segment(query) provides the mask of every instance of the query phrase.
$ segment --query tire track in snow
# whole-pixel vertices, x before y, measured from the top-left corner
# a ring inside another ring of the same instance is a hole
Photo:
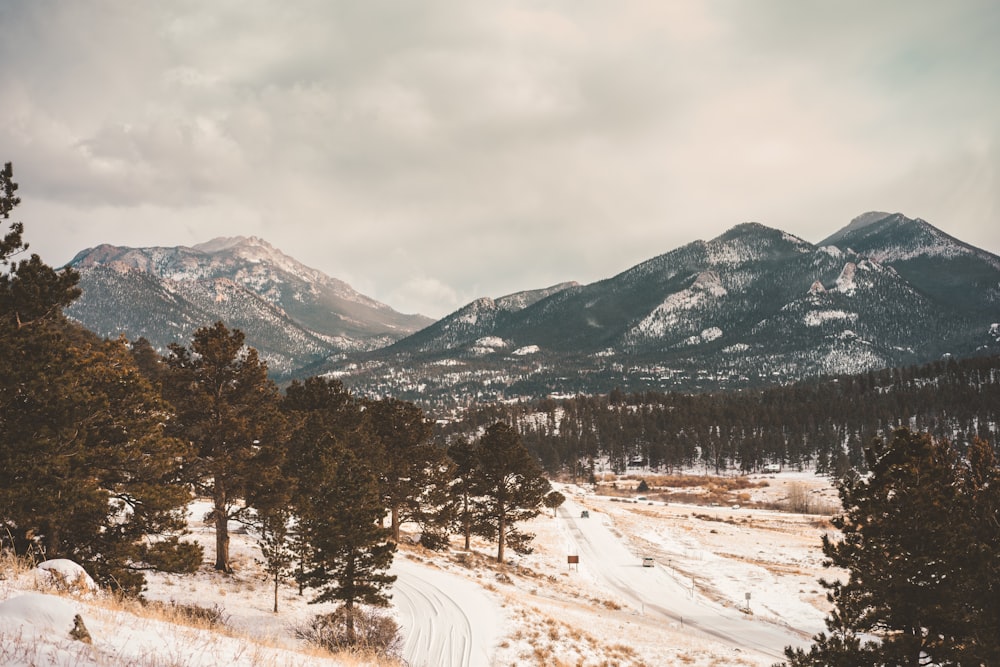
[[[397,609],[404,636],[403,657],[411,667],[474,667],[490,665],[489,658],[496,640],[494,636],[500,625],[500,614],[495,602],[486,596],[478,587],[459,576],[418,564],[405,559],[398,559],[391,568],[398,578],[393,586],[393,601]]]

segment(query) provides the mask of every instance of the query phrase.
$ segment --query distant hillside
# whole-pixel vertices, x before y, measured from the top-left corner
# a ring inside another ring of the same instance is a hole
[[[591,285],[564,285],[512,309],[490,299],[477,300],[418,333],[389,346],[323,366],[360,391],[401,396],[445,408],[477,401],[535,398],[550,395],[608,392],[612,389],[705,391],[784,383],[818,375],[851,373],[928,362],[948,355],[962,357],[994,353],[1000,348],[1000,258],[951,238],[922,220],[911,220],[899,214],[865,214],[818,246],[757,223],[741,224],[712,240],[694,242]]]
[[[431,323],[428,317],[400,314],[389,307],[359,293],[345,283],[299,263],[258,238],[220,238],[194,247],[133,248],[104,245],[81,252],[69,264],[81,273],[82,296],[66,313],[100,335],[114,337],[124,333],[131,341],[143,336],[160,350],[173,341],[188,345],[193,330],[220,320],[247,333],[247,342],[259,350],[275,375],[289,375],[304,366],[350,350],[364,350],[386,345]]]

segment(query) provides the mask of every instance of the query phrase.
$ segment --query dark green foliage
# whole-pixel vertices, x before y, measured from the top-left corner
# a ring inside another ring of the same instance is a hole
[[[262,553],[264,570],[270,578],[273,585],[273,612],[278,613],[279,588],[283,578],[292,574],[295,560],[290,523],[292,517],[290,508],[274,507],[258,511],[255,522],[258,532],[257,541]]]
[[[650,468],[662,470],[700,465],[708,469],[739,469],[751,473],[772,462],[788,470],[815,467],[818,472],[839,478],[852,467],[864,469],[863,443],[911,423],[917,428],[965,447],[974,437],[991,438],[1000,427],[1000,356],[960,360],[946,360],[919,367],[894,369],[754,391],[694,395],[652,392],[539,400],[531,403],[476,405],[460,419],[438,428],[437,437],[444,441],[467,436],[498,420],[515,426],[529,449],[552,474],[563,470],[576,477],[583,473],[590,457],[607,456],[615,470],[625,470],[633,457],[647,462]]]
[[[900,428],[888,443],[877,440],[865,454],[871,473],[869,478],[851,477],[841,483],[840,494],[845,510],[833,523],[843,533],[840,541],[824,537],[823,549],[830,565],[848,570],[848,581],[823,581],[836,608],[827,620],[829,634],[818,635],[809,651],[785,651],[792,665],[993,665],[1000,661],[1000,604],[996,601],[999,590],[1000,532],[997,527],[1000,492],[1000,472],[990,448],[982,441],[975,440],[964,457],[949,442]],[[862,641],[863,636],[877,637],[878,642]]]
[[[556,517],[556,509],[564,503],[566,499],[565,495],[558,491],[551,491],[543,498],[543,504],[548,508],[553,509],[553,516]]]
[[[519,532],[516,524],[538,516],[546,494],[550,491],[550,484],[543,476],[541,468],[525,447],[518,434],[506,424],[498,422],[487,429],[477,444],[476,466],[471,476],[474,513],[473,532],[487,539],[498,542],[497,562],[504,563],[505,546],[509,545],[518,553],[529,553],[532,535]]]
[[[165,436],[163,422],[168,409],[139,372],[122,342],[99,342],[89,334],[53,316],[27,329],[9,330],[0,358],[0,426],[5,436],[0,449],[0,515],[19,552],[36,549],[47,558],[67,557],[83,564],[97,581],[135,594],[143,589],[142,569],[191,570],[192,559],[201,559],[198,547],[168,537],[182,533],[186,524],[182,510],[191,497],[179,474],[178,466],[191,452],[182,441]],[[143,540],[149,535],[167,535],[168,539],[150,548]]]
[[[469,552],[473,526],[475,519],[473,501],[473,489],[474,473],[478,466],[478,451],[475,445],[467,440],[460,438],[451,444],[447,449],[448,457],[454,462],[453,479],[451,489],[454,505],[454,519],[464,538],[464,549]]]
[[[384,591],[396,578],[386,573],[391,564],[395,550],[390,531],[378,524],[386,509],[381,501],[377,479],[372,466],[348,449],[343,449],[334,460],[327,462],[321,480],[316,487],[309,489],[312,511],[300,518],[302,530],[310,547],[308,566],[304,576],[307,585],[319,591],[313,602],[341,601],[349,611],[358,603],[380,606],[387,605],[388,598]]]
[[[190,498],[177,467],[191,452],[183,442],[166,436],[163,425],[170,410],[135,365],[123,341],[103,341],[65,319],[60,310],[78,296],[77,275],[71,270],[55,271],[36,256],[13,263],[10,258],[28,248],[22,240],[23,224],[13,222],[0,244],[0,263],[11,268],[0,277],[0,451],[0,525],[16,551],[48,558],[65,557],[81,563],[98,582],[133,594],[143,590],[143,569],[191,570],[200,558],[200,548],[177,539],[186,526],[183,509]],[[0,174],[0,217],[5,221],[18,201],[9,162]]]
[[[347,392],[339,381],[311,378],[302,383],[292,383],[281,405],[293,428],[288,444],[285,472],[291,492],[290,505],[298,520],[296,535],[300,565],[299,582],[319,591],[313,602],[339,600],[349,612],[358,603],[382,606],[389,600],[383,590],[396,578],[387,574],[395,549],[390,530],[380,526],[387,510],[377,471],[380,460],[365,453],[374,451],[370,426],[360,403]],[[348,614],[344,622],[352,624],[354,616]]]
[[[216,531],[216,570],[230,572],[228,520],[245,518],[246,508],[244,502],[252,479],[259,485],[280,463],[279,452],[286,437],[278,407],[279,395],[255,349],[244,347],[244,335],[238,330],[230,331],[222,322],[197,330],[190,351],[179,345],[172,346],[166,362],[167,372],[163,377],[163,391],[175,408],[176,415],[169,425],[173,434],[193,443],[197,450],[196,456],[184,471],[196,488],[213,499],[213,519]]]
[[[13,181],[13,170],[12,163],[6,162],[0,174],[0,220],[5,221],[9,219],[10,213],[20,202],[20,198],[15,194],[19,187],[17,183]],[[27,249],[27,245],[22,241],[23,223],[13,222],[9,227],[0,243],[0,265],[7,265],[11,256]]]
[[[412,403],[386,398],[366,403],[364,412],[373,437],[373,450],[364,453],[378,461],[378,472],[382,496],[391,513],[392,540],[399,542],[401,523],[411,521],[419,524],[431,543],[437,543],[447,534],[452,518],[449,490],[453,470],[445,450],[431,441],[432,425],[421,409]]]

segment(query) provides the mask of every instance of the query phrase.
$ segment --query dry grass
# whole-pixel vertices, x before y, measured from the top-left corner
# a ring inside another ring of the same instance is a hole
[[[225,624],[227,620],[221,608],[189,604],[153,602],[119,596],[107,590],[89,596],[85,604],[94,610],[131,615],[133,625],[148,622],[165,623],[210,633],[202,643],[212,643],[212,634],[241,640],[245,647],[239,663],[251,667],[283,667],[301,664],[301,660],[291,658],[275,663],[274,649],[286,651],[293,655],[332,659],[346,667],[401,667],[398,659],[366,653],[342,652],[333,653],[316,648],[292,649],[275,640],[237,631]],[[35,577],[35,563],[8,550],[0,550],[0,582],[30,581],[32,589],[49,594],[80,600],[73,591],[52,585],[50,578]],[[0,665],[15,664],[49,664],[51,660],[50,648],[29,634],[6,635],[0,640]],[[183,654],[189,649],[165,645],[162,649],[130,660],[129,667],[177,667],[188,663]],[[80,642],[60,646],[61,651],[77,651],[79,664],[92,664],[94,647]],[[0,601],[8,597],[0,584]]]
[[[610,481],[598,482],[597,493],[615,498],[633,498],[639,493],[636,489],[641,481],[645,481],[649,490],[642,493],[648,498],[667,502],[691,504],[750,504],[751,498],[749,490],[768,487],[770,483],[766,480],[756,481],[742,476],[726,477],[707,475],[675,475],[631,475]]]

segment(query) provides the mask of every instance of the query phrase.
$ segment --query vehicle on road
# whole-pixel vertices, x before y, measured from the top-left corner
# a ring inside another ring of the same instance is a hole
[[[653,567],[654,565],[654,559],[648,556],[643,558],[642,562],[642,566],[645,567]]]

